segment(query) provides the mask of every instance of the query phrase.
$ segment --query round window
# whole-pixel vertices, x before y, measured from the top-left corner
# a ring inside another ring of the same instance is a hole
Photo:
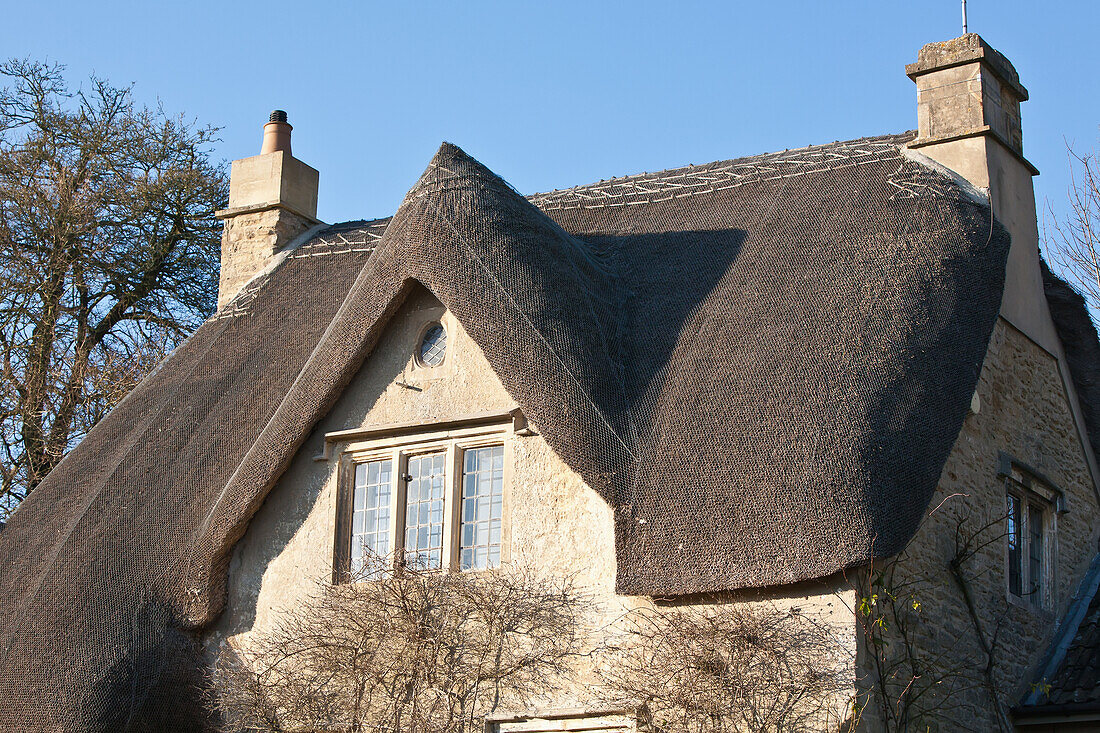
[[[447,333],[441,324],[436,323],[426,329],[422,338],[419,349],[419,360],[423,365],[431,367],[440,365],[444,361],[447,343]]]

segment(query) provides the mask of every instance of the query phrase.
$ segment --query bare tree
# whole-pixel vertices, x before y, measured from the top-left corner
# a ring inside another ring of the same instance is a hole
[[[317,597],[289,611],[275,632],[257,634],[240,649],[226,645],[213,670],[211,703],[230,729],[241,731],[407,731],[415,733],[470,733],[482,731],[484,717],[504,703],[520,706],[534,693],[554,689],[583,644],[585,600],[565,581],[547,581],[534,573],[513,568],[487,572],[445,573],[404,568],[392,574],[375,573],[341,585],[323,584]]]
[[[1095,154],[1080,154],[1067,146],[1071,177],[1069,192],[1070,213],[1063,219],[1059,219],[1048,205],[1049,224],[1044,226],[1047,254],[1060,274],[1078,287],[1085,296],[1092,312],[1100,312],[1100,177],[1099,163]]]
[[[94,77],[82,90],[70,91],[59,66],[12,59],[0,66],[6,85],[0,89],[0,449],[0,520],[11,511],[106,412],[172,348],[215,309],[220,228],[213,213],[227,197],[227,180],[207,153],[215,131],[135,104],[130,91]]]
[[[642,609],[628,615],[622,640],[611,648],[602,672],[611,704],[636,705],[644,711],[650,729],[659,733],[791,732],[816,731],[839,727],[838,716],[850,702],[843,690],[852,681],[836,638],[826,626],[798,613],[758,604],[716,603],[705,606],[673,609]]]
[[[957,727],[962,716],[974,714],[965,708],[977,692],[988,700],[990,716],[1000,731],[1012,731],[1005,704],[1006,691],[999,689],[995,678],[999,649],[999,637],[1007,612],[1007,604],[988,604],[981,609],[975,595],[972,574],[981,573],[981,561],[975,569],[973,560],[1006,537],[1006,512],[981,510],[961,495],[953,495],[932,510],[930,515],[942,510],[943,526],[953,528],[954,547],[946,563],[923,563],[906,549],[894,557],[872,563],[866,570],[848,575],[857,596],[856,619],[866,652],[860,683],[864,690],[855,707],[855,721],[866,720],[876,729],[893,732]],[[944,634],[942,621],[949,605],[961,606],[973,632],[951,643]],[[955,597],[945,590],[958,591]],[[992,623],[982,618],[992,615]]]

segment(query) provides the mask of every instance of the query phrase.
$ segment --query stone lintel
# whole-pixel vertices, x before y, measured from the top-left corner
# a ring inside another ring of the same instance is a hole
[[[266,202],[218,210],[214,213],[216,218],[223,221],[240,215],[260,212],[278,208],[285,210],[308,221],[314,225],[324,223],[314,216],[306,213],[285,202],[277,201]]]

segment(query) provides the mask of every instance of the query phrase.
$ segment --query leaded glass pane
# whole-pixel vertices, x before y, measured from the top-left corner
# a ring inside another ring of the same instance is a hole
[[[420,346],[420,361],[427,366],[437,366],[443,362],[447,344],[447,335],[445,329],[439,324],[435,324],[425,333]]]
[[[353,576],[367,574],[381,566],[382,561],[390,552],[389,526],[390,522],[392,478],[392,460],[380,460],[356,465],[354,474],[352,526],[350,556],[350,571]]]
[[[444,489],[445,471],[445,452],[409,457],[405,541],[406,561],[412,566],[424,569],[437,569],[442,567]]]
[[[1029,505],[1029,545],[1028,549],[1029,571],[1029,591],[1032,595],[1032,601],[1038,605],[1041,601],[1043,533],[1043,513],[1039,508]]]
[[[503,445],[466,450],[464,460],[464,473],[462,487],[462,527],[460,539],[460,561],[462,569],[483,569],[500,566],[500,555],[503,490]]]
[[[1008,556],[1008,576],[1010,593],[1016,596],[1022,596],[1022,576],[1023,572],[1022,561],[1022,539],[1021,512],[1019,499],[1011,494],[1007,494],[1007,516]]]

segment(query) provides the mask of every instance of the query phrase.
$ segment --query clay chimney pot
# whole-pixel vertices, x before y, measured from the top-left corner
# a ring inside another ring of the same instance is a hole
[[[291,149],[291,128],[285,111],[274,110],[265,126],[260,154],[233,161],[231,167],[228,207],[215,213],[225,224],[222,235],[221,268],[219,277],[218,308],[223,309],[246,284],[269,264],[275,256],[304,232],[320,223],[316,216],[319,173],[315,169],[292,156]]]
[[[291,147],[291,132],[293,128],[287,121],[286,111],[276,110],[271,112],[268,123],[264,125],[264,135],[260,155],[281,151],[285,151],[288,154],[292,154]]]

